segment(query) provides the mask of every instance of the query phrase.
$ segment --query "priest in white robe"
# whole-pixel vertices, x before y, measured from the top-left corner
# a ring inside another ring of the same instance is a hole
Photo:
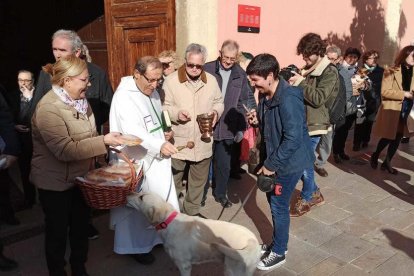
[[[144,176],[141,188],[145,192],[153,192],[158,194],[175,207],[179,212],[179,207],[174,182],[172,176],[170,156],[178,151],[168,140],[172,138],[172,132],[164,132],[161,117],[162,111],[160,97],[156,89],[162,77],[162,64],[157,58],[148,56],[138,59],[133,76],[123,77],[113,97],[110,113],[110,132],[116,131],[121,133],[134,135],[142,139],[141,145],[122,148],[129,158],[143,161]],[[152,248],[162,242],[155,229],[146,219],[140,211],[124,206],[111,209],[111,227],[115,230],[114,251],[119,254],[131,254],[139,263],[148,264],[154,262],[154,257],[151,253]]]

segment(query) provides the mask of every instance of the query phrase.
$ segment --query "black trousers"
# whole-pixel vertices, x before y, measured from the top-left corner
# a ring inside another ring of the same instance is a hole
[[[12,182],[12,180],[9,175],[8,169],[4,169],[6,170],[0,170],[0,219],[6,219],[12,217],[14,217],[14,210],[13,210],[10,198],[10,186]]]
[[[366,119],[362,124],[355,124],[354,135],[353,145],[356,146],[361,146],[361,143],[365,143],[368,144],[370,140],[372,128],[374,122]]]
[[[72,275],[81,275],[86,272],[84,264],[87,260],[88,248],[88,242],[87,231],[90,209],[86,204],[78,187],[63,191],[54,191],[39,189],[39,197],[45,216],[45,249],[49,275],[54,276],[66,275],[64,268],[66,263],[64,258],[66,250],[66,242],[69,234],[69,239],[71,251],[70,258],[70,262],[72,270]]]
[[[348,135],[349,130],[354,122],[356,118],[356,114],[352,114],[347,116],[346,116],[344,124],[337,128],[335,128],[335,133],[334,131],[332,150],[333,148],[333,154],[344,154],[346,140]]]
[[[18,160],[22,183],[24,191],[25,203],[28,207],[32,206],[35,202],[35,198],[36,194],[35,187],[29,180],[30,171],[31,167],[32,152],[33,150],[31,134],[30,132],[26,133],[19,133],[19,136],[22,152],[19,156]]]
[[[232,138],[219,141],[214,141],[213,154],[213,160],[214,168],[213,166],[215,188],[214,193],[216,198],[227,197],[227,188],[230,175],[231,163],[232,154],[234,142]]]
[[[240,159],[241,151],[241,143],[237,143],[233,142],[231,154],[231,173],[238,174],[239,174],[240,169],[241,165]]]

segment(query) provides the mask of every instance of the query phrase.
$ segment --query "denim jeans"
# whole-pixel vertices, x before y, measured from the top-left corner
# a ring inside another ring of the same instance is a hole
[[[297,173],[284,176],[276,176],[276,187],[281,186],[278,193],[274,191],[267,193],[267,198],[270,205],[272,217],[273,225],[273,246],[272,251],[280,255],[284,255],[287,248],[288,241],[289,237],[290,217],[289,212],[289,208],[291,196],[296,185],[300,178],[303,173],[299,172]]]
[[[318,188],[315,182],[314,169],[312,166],[311,168],[305,169],[302,176],[303,186],[301,194],[302,199],[305,199],[306,201],[310,201],[312,197],[312,195]],[[311,145],[313,150],[314,153],[315,151],[320,139],[320,136],[312,136],[310,137],[311,141]]]

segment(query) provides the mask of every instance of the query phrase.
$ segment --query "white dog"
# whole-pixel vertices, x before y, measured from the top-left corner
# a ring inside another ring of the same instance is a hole
[[[153,193],[141,193],[128,196],[128,206],[140,210],[155,227],[163,240],[165,250],[177,266],[182,276],[190,276],[192,264],[197,264],[215,261],[225,263],[225,274],[237,276],[248,275],[252,275],[260,258],[260,248],[258,240],[252,232],[245,227],[227,222],[200,218],[179,213],[168,203],[158,195]]]

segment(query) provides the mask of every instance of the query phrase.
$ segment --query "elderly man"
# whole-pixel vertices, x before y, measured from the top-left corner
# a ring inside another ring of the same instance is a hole
[[[86,96],[94,114],[97,129],[100,134],[102,125],[108,120],[113,91],[106,74],[101,68],[91,62],[87,62],[88,71],[90,75],[89,79],[91,84],[87,91]],[[88,55],[86,47],[76,32],[62,29],[55,32],[52,37],[52,50],[56,61],[67,56],[72,55],[87,59]],[[37,104],[40,100],[51,88],[50,76],[41,69],[38,80],[31,109],[33,113]]]
[[[222,94],[215,78],[210,74],[204,71],[203,68],[206,58],[207,52],[204,46],[197,44],[190,44],[185,51],[185,63],[175,72],[165,79],[163,87],[165,94],[165,98],[164,109],[167,110],[173,123],[173,130],[175,133],[175,145],[186,145],[188,141],[193,141],[195,145],[193,148],[186,148],[172,156],[172,163],[174,179],[178,194],[182,189],[182,180],[185,168],[189,166],[188,181],[188,189],[183,202],[183,211],[189,215],[195,215],[202,216],[199,212],[204,186],[207,180],[212,153],[212,139],[206,140],[201,138],[201,133],[196,119],[198,115],[205,113],[214,114],[213,127],[222,114],[224,107]]]
[[[217,123],[214,133],[213,157],[215,182],[214,196],[216,201],[220,203],[225,208],[230,208],[232,204],[227,197],[227,186],[231,169],[231,161],[232,153],[237,148],[243,137],[243,132],[247,127],[245,116],[246,111],[244,106],[254,110],[256,106],[253,93],[250,87],[246,74],[242,68],[236,63],[239,49],[238,42],[231,40],[225,40],[222,45],[219,58],[215,61],[210,62],[205,65],[205,71],[213,75],[216,79],[221,89],[224,100],[224,111],[220,119]],[[241,150],[236,150],[239,154]]]
[[[171,161],[170,156],[178,151],[168,140],[172,138],[172,132],[164,132],[161,117],[161,103],[159,95],[156,89],[162,77],[162,64],[156,57],[147,56],[139,59],[135,67],[133,75],[122,78],[114,96],[110,113],[110,130],[137,136],[142,139],[141,145],[122,149],[129,157],[143,162],[144,179],[141,187],[143,191],[156,193],[164,198],[178,210],[178,203],[171,173]],[[136,261],[143,264],[149,264],[154,261],[154,257],[150,252],[154,246],[162,242],[156,231],[148,222],[142,213],[134,209],[123,207],[119,207],[111,210],[111,224],[115,231],[114,251],[119,254],[132,254]]]

